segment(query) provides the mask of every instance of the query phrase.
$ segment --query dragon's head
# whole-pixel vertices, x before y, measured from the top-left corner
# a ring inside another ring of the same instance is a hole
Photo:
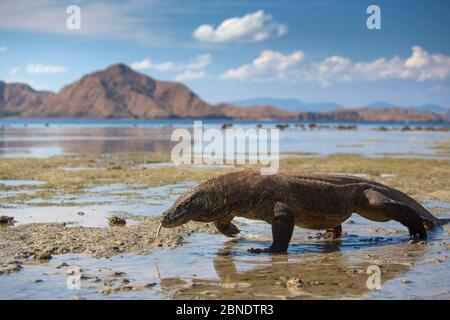
[[[208,222],[209,210],[208,211],[209,204],[208,193],[202,190],[195,189],[178,198],[172,206],[167,210],[163,213],[162,226],[165,228],[170,228],[179,226],[191,220]]]

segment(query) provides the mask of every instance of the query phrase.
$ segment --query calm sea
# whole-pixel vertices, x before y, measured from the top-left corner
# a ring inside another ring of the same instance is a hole
[[[171,134],[176,127],[192,128],[195,120],[187,119],[70,119],[0,119],[0,157],[47,157],[61,155],[87,153],[135,152],[145,151],[168,152],[174,144],[170,139]],[[295,121],[208,119],[203,121],[204,129],[213,127],[218,128],[225,123],[232,123],[234,128],[255,128],[259,123],[265,128],[272,128],[281,123],[290,125],[280,133],[280,152],[302,152],[320,154],[345,153],[354,153],[369,156],[379,156],[385,154],[396,156],[401,153],[433,155],[436,151],[432,146],[450,138],[450,134],[443,132],[421,131],[377,131],[376,128],[383,126],[388,128],[403,127],[405,124],[387,123],[358,123],[358,131],[348,131],[336,130],[335,125],[351,123],[320,123],[330,128],[310,130],[307,127],[308,123]],[[409,123],[408,126],[441,126],[442,124],[425,123],[419,124]],[[307,125],[304,130],[295,124]]]

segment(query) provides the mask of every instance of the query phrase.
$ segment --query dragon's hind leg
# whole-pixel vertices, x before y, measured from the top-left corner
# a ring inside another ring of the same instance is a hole
[[[274,213],[272,223],[272,234],[273,240],[272,244],[269,248],[265,249],[258,249],[252,248],[248,250],[253,253],[270,252],[277,252],[279,253],[286,252],[293,233],[294,225],[294,219],[290,210],[288,206],[281,202],[277,202],[274,207]]]
[[[355,211],[362,216],[370,220],[382,222],[392,220],[397,221],[407,227],[412,238],[426,239],[427,233],[423,223],[424,219],[420,215],[420,214],[409,206],[391,199],[382,193],[372,188],[370,188],[361,193],[357,198],[355,202]]]

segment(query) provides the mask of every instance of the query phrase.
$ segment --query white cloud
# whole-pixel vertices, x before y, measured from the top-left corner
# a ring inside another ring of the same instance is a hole
[[[210,54],[201,54],[203,55],[198,55],[197,57],[193,59],[185,66],[187,70],[188,69],[195,69],[193,70],[205,68],[207,66],[211,63],[211,58]]]
[[[167,61],[162,63],[154,63],[151,59],[146,59],[132,63],[131,67],[136,70],[142,70],[149,69],[164,72],[182,72],[174,77],[174,81],[183,81],[203,78],[206,74],[205,68],[211,63],[211,58],[210,54],[201,54],[190,60],[186,62],[182,63],[176,63],[171,61]]]
[[[132,40],[139,42],[154,43],[158,40],[160,42],[165,41],[159,36],[155,36],[150,30],[149,23],[138,16],[138,13],[151,10],[155,6],[154,2],[132,1],[123,2],[102,0],[96,1],[77,1],[81,8],[81,29],[75,31],[67,29],[66,24],[66,20],[69,16],[66,12],[66,8],[74,2],[73,1],[47,0],[19,1],[15,0],[1,0],[0,21],[0,29],[9,29],[37,32],[75,35],[84,36],[102,36],[110,38],[118,38]]]
[[[257,42],[265,40],[275,35],[278,36],[282,36],[287,33],[288,29],[286,25],[274,22],[272,16],[261,10],[240,17],[235,17],[224,20],[216,29],[213,25],[206,24],[200,25],[193,33],[193,37],[198,40],[203,42],[218,43],[222,43],[235,41],[250,42]]]
[[[300,50],[288,56],[275,51],[264,51],[251,63],[225,72],[220,77],[224,79],[236,79],[250,81],[269,81],[278,80],[316,82],[326,86],[336,82],[367,81],[376,81],[392,79],[399,79],[419,81],[433,80],[440,81],[450,78],[450,56],[439,54],[431,54],[419,46],[413,46],[411,55],[405,59],[398,56],[389,59],[382,57],[371,61],[361,62],[353,62],[350,58],[339,56],[330,56],[319,62],[313,62],[303,63],[304,54]]]
[[[15,67],[11,68],[11,69],[9,73],[11,74],[9,75],[16,75],[20,70],[20,68],[18,67]]]
[[[197,79],[203,78],[206,74],[207,73],[203,70],[197,71],[188,70],[178,75],[173,79],[176,81],[183,81]]]
[[[0,47],[0,53],[3,53],[7,51],[7,48],[5,46],[1,46],[3,47]]]
[[[62,73],[66,71],[67,69],[66,67],[59,65],[53,65],[33,64],[28,64],[26,69],[27,73],[37,74],[46,73]]]
[[[341,66],[341,68],[337,68],[337,61],[333,65],[334,69],[329,69],[319,74],[319,81],[324,84],[339,81],[370,81],[394,79],[405,79],[418,81],[435,80],[446,80],[450,75],[450,56],[445,56],[441,54],[430,54],[419,46],[413,46],[411,55],[405,59],[396,56],[390,59],[382,57],[369,62],[352,62],[346,58],[338,57],[346,60],[346,64]],[[325,60],[319,64],[319,68],[327,65],[327,61]]]
[[[423,67],[429,63],[430,59],[429,54],[422,49],[422,48],[418,46],[414,46],[412,49],[412,55],[405,61],[405,65],[406,67],[415,68],[419,68]]]
[[[211,58],[210,54],[202,54],[197,56],[189,61],[185,63],[175,63],[171,61],[160,63],[154,63],[151,59],[146,59],[139,61],[134,62],[130,65],[133,69],[138,70],[152,69],[158,71],[177,71],[196,70],[203,69],[211,63]]]
[[[168,62],[159,64],[155,64],[149,59],[144,59],[144,60],[133,62],[131,65],[132,68],[136,70],[154,69],[160,71],[165,71],[169,70],[174,67],[172,62]]]
[[[231,69],[222,74],[219,78],[226,79],[234,79],[258,81],[288,80],[292,72],[296,70],[299,64],[304,58],[304,53],[301,51],[296,51],[289,54],[285,54],[278,52],[269,50],[265,50],[255,59],[249,64],[247,64],[235,69]]]

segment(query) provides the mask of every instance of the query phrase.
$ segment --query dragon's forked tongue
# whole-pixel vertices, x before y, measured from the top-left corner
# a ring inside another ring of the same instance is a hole
[[[160,223],[156,232],[155,238],[154,241],[154,245],[157,246],[159,245],[159,240],[160,232],[162,228],[162,223]]]

